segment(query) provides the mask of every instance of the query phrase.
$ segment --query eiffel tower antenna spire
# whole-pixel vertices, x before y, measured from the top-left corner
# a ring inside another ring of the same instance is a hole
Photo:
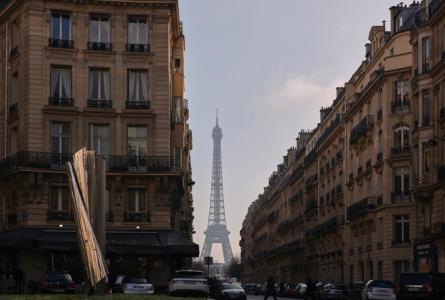
[[[219,242],[222,246],[223,254],[225,263],[229,263],[233,259],[233,255],[229,239],[230,232],[227,229],[226,223],[223,190],[222,165],[221,150],[222,130],[219,126],[218,110],[216,110],[216,124],[212,131],[213,147],[212,181],[209,213],[207,230],[205,232],[205,239],[201,255],[201,259],[211,254],[212,245]]]

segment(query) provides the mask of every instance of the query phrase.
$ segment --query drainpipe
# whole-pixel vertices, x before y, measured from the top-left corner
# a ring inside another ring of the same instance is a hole
[[[9,68],[8,62],[9,42],[9,32],[8,23],[6,20],[5,25],[5,29],[6,35],[5,42],[6,40],[5,55],[5,88],[4,92],[5,96],[4,101],[4,128],[5,132],[4,139],[5,143],[4,144],[4,157],[6,157],[7,149],[7,137],[6,139],[7,133],[7,116],[8,88],[8,66]]]

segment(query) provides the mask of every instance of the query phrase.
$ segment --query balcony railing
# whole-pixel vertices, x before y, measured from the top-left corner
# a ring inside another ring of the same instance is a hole
[[[352,220],[364,215],[371,211],[372,211],[377,207],[376,202],[376,198],[367,197],[356,203],[352,205],[347,208],[347,218],[348,220]]]
[[[409,101],[403,101],[405,102],[398,101],[394,101],[391,103],[392,113],[395,114],[406,113],[410,112],[410,105]]]
[[[14,115],[18,113],[18,103],[14,103],[10,105],[8,110],[9,112],[10,117],[12,115]]]
[[[50,96],[49,99],[49,105],[53,106],[72,107],[73,105],[73,98],[67,98],[54,96]]]
[[[89,50],[100,51],[111,51],[112,49],[112,43],[106,42],[89,42],[88,41],[87,46]]]
[[[350,136],[350,144],[356,144],[360,139],[361,138],[367,134],[368,130],[372,129],[374,126],[374,120],[373,116],[369,115],[363,118],[351,131]]]
[[[15,154],[7,158],[0,161],[0,175],[4,175],[22,168],[61,170],[65,170],[67,161],[71,160],[72,154],[58,153],[20,151]],[[107,169],[108,172],[167,172],[173,170],[169,156],[139,156],[141,157],[125,156],[112,155],[110,156],[105,156]]]
[[[49,41],[49,47],[56,48],[61,48],[72,49],[74,46],[74,41],[72,40],[58,39],[54,39],[50,38]]]
[[[126,108],[129,109],[150,109],[150,102],[148,101],[135,101],[131,100],[133,101],[126,101]]]
[[[309,188],[317,182],[318,178],[318,176],[317,175],[314,175],[310,176],[307,180],[306,178],[305,184],[306,188]]]
[[[411,146],[409,145],[404,145],[406,146],[392,147],[391,150],[391,155],[394,156],[402,156],[411,154]]]
[[[112,100],[93,99],[88,99],[87,102],[87,107],[90,108],[95,108],[108,109],[112,108]]]
[[[47,213],[47,220],[50,221],[54,221],[59,220],[63,221],[74,220],[74,215],[69,211],[55,211],[49,210]]]
[[[323,133],[317,141],[316,143],[316,147],[319,147],[331,134],[341,123],[343,120],[343,114],[338,114],[335,119],[331,121],[330,125],[325,129]]]
[[[129,52],[147,53],[151,52],[150,51],[150,45],[148,44],[126,44],[126,51]]]
[[[146,212],[128,212],[124,214],[124,218],[125,222],[150,222],[150,215]]]
[[[410,202],[410,195],[409,191],[393,191],[391,194],[391,201],[393,204]]]

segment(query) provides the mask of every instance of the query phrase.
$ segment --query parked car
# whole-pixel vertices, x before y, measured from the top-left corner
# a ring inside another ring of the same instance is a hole
[[[306,299],[307,295],[307,285],[304,283],[299,283],[297,286],[297,297],[300,298]]]
[[[202,271],[188,270],[179,270],[175,272],[173,278],[169,281],[168,293],[172,295],[179,295],[208,296],[209,292],[209,287],[207,279],[204,278],[204,274]]]
[[[344,290],[340,289],[340,288],[333,284],[329,283],[329,284],[324,285],[323,289],[320,291],[320,295],[319,299],[327,300],[336,299],[342,300],[344,297]]]
[[[131,277],[125,277],[122,283],[122,289],[124,294],[152,294],[154,293],[154,289],[152,284],[148,283],[147,279],[143,278]]]
[[[298,284],[294,284],[290,283],[292,284],[287,284],[283,291],[282,296],[284,297],[293,298],[297,298],[298,294]]]
[[[75,294],[75,283],[72,279],[71,275],[67,272],[61,272],[51,271],[43,274],[43,275],[39,283],[39,291],[42,293],[51,293],[55,294],[58,293]]]
[[[365,287],[365,283],[361,281],[356,281],[348,286],[346,289],[346,299],[351,300],[360,300],[362,296],[362,292]]]
[[[247,283],[249,284],[244,284],[243,287],[246,293],[246,294],[250,294],[257,295],[258,293],[258,285],[254,283]]]
[[[219,284],[217,289],[216,296],[216,300],[226,300],[230,299],[239,300],[246,300],[246,293],[245,291],[239,283],[235,282],[221,282],[223,283]]]
[[[421,299],[436,300],[440,300],[445,298],[445,273],[402,273],[400,277],[399,284],[398,299],[401,300]]]
[[[362,300],[395,300],[396,296],[394,292],[394,284],[388,281],[378,280],[369,280],[362,292]]]

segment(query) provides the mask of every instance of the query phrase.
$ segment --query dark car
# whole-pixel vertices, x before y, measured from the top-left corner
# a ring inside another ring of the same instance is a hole
[[[362,292],[365,287],[365,283],[361,281],[357,281],[349,285],[346,290],[346,298],[349,300],[361,300],[362,294]]]
[[[404,273],[400,275],[399,285],[398,300],[424,299],[433,300],[444,299],[445,295],[445,273]]]
[[[252,294],[257,295],[258,293],[258,288],[257,284],[253,283],[247,283],[249,284],[244,284],[243,287],[247,295],[248,294]]]
[[[329,300],[340,300],[344,299],[344,291],[342,288],[342,287],[332,284],[326,284],[320,292],[320,298],[318,299]]]
[[[216,299],[219,300],[226,300],[230,299],[239,300],[246,300],[246,293],[245,291],[239,283],[233,282],[222,282],[218,287],[216,294]]]
[[[298,294],[298,286],[299,285],[295,284],[290,283],[292,284],[287,284],[287,285],[284,289],[283,293],[282,294],[283,297],[293,298],[297,298]]]
[[[42,293],[58,293],[75,294],[75,283],[72,279],[71,275],[66,272],[58,272],[53,271],[49,272],[45,272],[39,283],[39,291]]]

